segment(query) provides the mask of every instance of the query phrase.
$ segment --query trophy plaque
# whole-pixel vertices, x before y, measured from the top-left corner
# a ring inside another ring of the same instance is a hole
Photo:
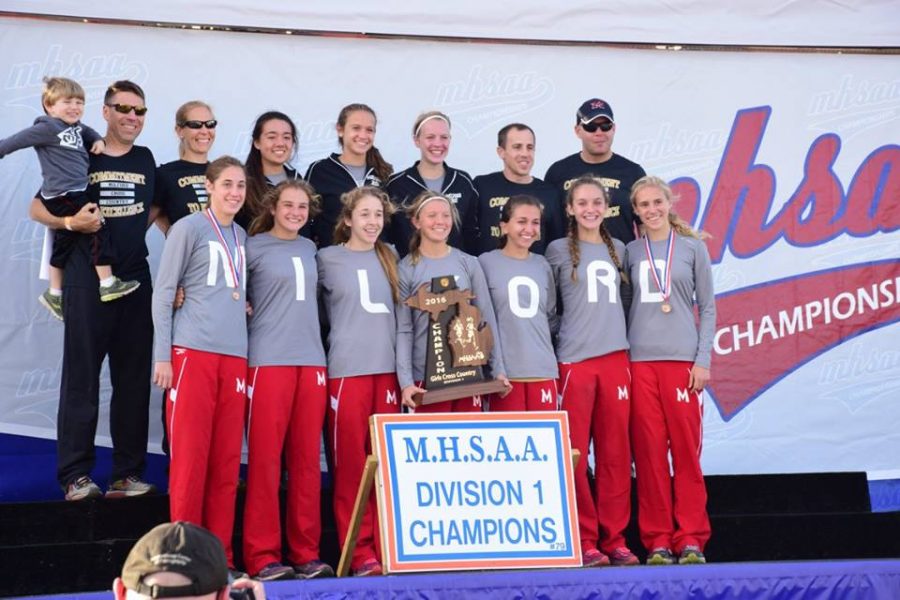
[[[427,337],[425,375],[422,386],[427,392],[413,396],[417,405],[428,404],[504,391],[506,386],[500,381],[485,379],[482,367],[488,363],[493,343],[493,335],[488,325],[482,322],[480,311],[470,301],[475,298],[470,290],[458,290],[454,276],[441,276],[421,285],[413,296],[404,301],[411,307],[429,313],[429,325]]]

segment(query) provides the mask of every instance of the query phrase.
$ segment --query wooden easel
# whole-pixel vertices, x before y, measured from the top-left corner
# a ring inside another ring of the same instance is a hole
[[[351,558],[356,545],[362,518],[365,512],[371,492],[378,461],[374,455],[369,455],[366,460],[365,466],[358,490],[351,518],[350,524],[342,549],[336,576],[341,577],[347,576],[349,571]],[[580,451],[572,448],[571,453],[573,472],[577,466],[580,458]]]

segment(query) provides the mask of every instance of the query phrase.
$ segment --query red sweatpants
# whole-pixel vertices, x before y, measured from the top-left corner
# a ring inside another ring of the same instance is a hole
[[[695,545],[703,549],[710,536],[710,523],[706,509],[707,495],[700,464],[702,441],[703,393],[689,393],[688,384],[692,363],[680,361],[633,362],[633,406],[631,426],[637,481],[639,514],[638,519],[641,541],[649,551],[659,547],[672,548],[678,555],[685,545]],[[669,451],[674,479],[670,472]]]
[[[512,381],[512,389],[506,396],[501,398],[498,394],[491,394],[489,406],[491,412],[536,411],[556,410],[558,398],[557,383],[555,379],[534,381]]]
[[[283,455],[288,477],[286,502],[287,562],[299,565],[319,558],[321,527],[320,491],[321,485],[320,450],[327,398],[325,366],[264,366],[250,369],[248,377],[249,414],[247,423],[248,437],[248,478],[243,533],[245,565],[252,577],[271,562],[282,562],[282,535],[280,523],[279,496]]]
[[[217,536],[224,545],[229,565],[233,565],[232,533],[235,514],[235,502],[241,451],[246,393],[247,362],[245,358],[225,355],[173,346],[172,359],[174,381],[167,398],[167,413],[170,454],[169,483],[171,521],[188,521],[205,527]]]
[[[571,443],[581,454],[575,473],[576,496],[582,551],[596,547],[610,555],[617,547],[625,546],[624,531],[630,519],[631,487],[631,451],[629,437],[630,394],[631,380],[628,355],[624,350],[574,363],[560,363],[562,409],[568,413]],[[591,441],[595,450],[594,487],[592,492],[587,475],[588,451]]]
[[[369,434],[369,417],[374,414],[398,413],[400,409],[400,391],[395,373],[386,373],[333,379],[329,379],[328,386],[330,400],[327,415],[329,442],[333,459],[334,477],[334,510],[340,546],[343,547],[350,524],[357,493],[364,469],[366,458],[371,452],[371,442]],[[356,545],[351,560],[351,569],[355,570],[368,560],[373,559],[380,560],[379,534],[377,526],[377,507],[374,488],[362,518]]]

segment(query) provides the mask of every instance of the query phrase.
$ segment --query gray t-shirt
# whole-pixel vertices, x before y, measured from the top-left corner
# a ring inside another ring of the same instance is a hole
[[[207,215],[207,210],[181,219],[172,226],[166,239],[155,283],[152,302],[154,329],[154,356],[156,361],[170,361],[172,345],[214,353],[242,357],[247,357],[245,231],[236,224],[221,229],[228,248],[223,247]],[[185,296],[184,305],[173,313],[173,300],[178,286],[184,287]],[[239,274],[239,283],[235,283],[227,257],[230,252],[232,263]],[[239,248],[235,248],[233,231],[237,234]]]
[[[357,186],[362,186],[365,182],[366,174],[369,168],[365,165],[360,166],[352,165],[348,165],[344,163],[341,163],[347,170],[353,178]]]
[[[268,233],[261,233],[247,239],[248,298],[253,308],[248,324],[249,339],[248,366],[325,366],[325,359],[318,316],[316,248],[312,241],[302,237],[292,240],[282,240]]]
[[[553,241],[547,248],[546,257],[551,266],[557,283],[562,310],[556,355],[561,363],[578,362],[628,348],[624,311],[620,295],[620,275],[604,243],[591,243],[579,240],[580,260],[577,269],[577,281],[572,281],[572,264],[567,237]],[[624,254],[624,243],[614,238],[613,242],[620,259]]]
[[[432,179],[424,178],[423,177],[423,181],[427,189],[441,193],[443,188],[443,184],[445,179],[445,175],[442,175],[437,178]]]
[[[41,166],[43,182],[40,195],[47,199],[60,196],[70,192],[85,191],[88,182],[89,148],[102,137],[94,130],[80,122],[70,125],[60,119],[44,115],[36,118],[32,126],[0,141],[0,158],[19,149],[34,147]]]
[[[710,258],[705,243],[695,238],[676,235],[672,268],[670,304],[673,310],[667,314],[661,311],[662,297],[650,271],[650,265],[642,238],[627,244],[625,266],[631,278],[634,291],[629,318],[628,334],[632,361],[652,361],[673,360],[688,361],[709,369],[715,328],[716,311]],[[654,260],[664,283],[666,275],[665,270],[667,240],[650,242]],[[694,311],[695,299],[699,310],[699,330],[696,323]]]
[[[550,266],[543,256],[531,253],[524,260],[506,256],[498,249],[481,255],[478,259],[485,275],[498,325],[496,336],[501,339],[507,375],[510,379],[554,379],[558,377],[558,367],[552,343],[551,332],[558,323],[556,307],[556,287]]]
[[[426,358],[427,332],[430,316],[426,311],[412,309],[402,301],[415,293],[422,284],[431,282],[433,278],[443,276],[455,276],[457,288],[461,290],[471,290],[475,298],[472,302],[480,311],[483,319],[494,333],[498,329],[484,274],[476,258],[450,246],[448,254],[440,258],[430,258],[421,256],[416,264],[412,264],[412,255],[408,255],[400,261],[399,270],[401,303],[398,310],[397,349],[397,374],[401,389],[423,380]],[[493,376],[507,375],[499,336],[495,335],[489,362]]]
[[[320,294],[330,326],[328,337],[328,374],[330,378],[348,377],[395,372],[396,309],[388,279],[374,249],[367,251],[353,251],[342,245],[324,247],[317,255]]]

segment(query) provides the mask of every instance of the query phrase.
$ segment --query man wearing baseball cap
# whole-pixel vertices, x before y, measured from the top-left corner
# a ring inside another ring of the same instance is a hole
[[[604,223],[610,234],[626,244],[636,238],[635,226],[636,222],[629,198],[632,185],[646,173],[640,165],[613,152],[612,147],[616,126],[612,109],[606,101],[595,97],[584,102],[576,112],[575,135],[583,142],[581,151],[553,163],[548,170],[544,180],[554,186],[560,194],[561,205],[565,206],[566,194],[573,181],[583,175],[593,175],[604,187],[611,198]]]
[[[207,599],[228,600],[231,588],[250,591],[245,597],[265,600],[263,584],[243,578],[230,583],[229,572],[224,548],[218,538],[202,527],[184,521],[159,525],[140,538],[131,550],[122,568],[121,576],[114,581],[113,590],[117,600],[156,598]]]

